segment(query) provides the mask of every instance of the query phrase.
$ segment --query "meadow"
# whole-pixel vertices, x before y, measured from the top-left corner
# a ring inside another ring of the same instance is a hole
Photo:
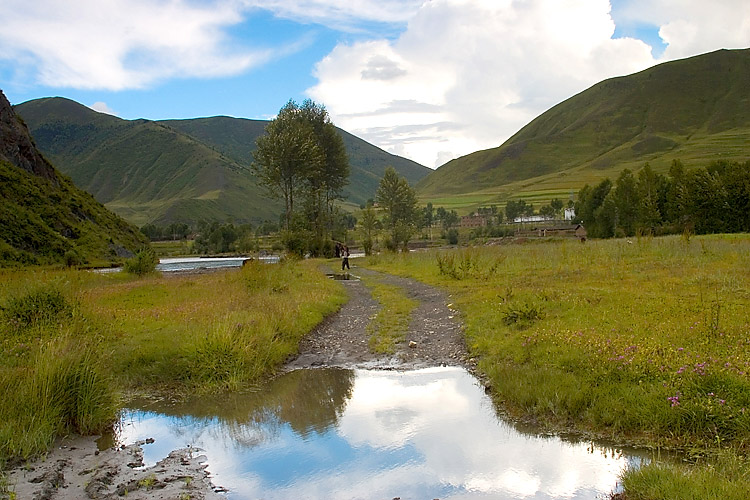
[[[300,338],[347,300],[343,288],[317,271],[315,262],[288,261],[274,265],[254,263],[232,272],[172,276],[153,274],[140,279],[124,273],[102,274],[87,271],[31,269],[0,271],[0,392],[4,397],[0,410],[0,464],[39,455],[48,449],[57,437],[71,433],[98,433],[112,425],[125,399],[138,393],[166,394],[174,398],[189,394],[243,389],[267,379],[290,354],[296,351]]]
[[[461,313],[470,354],[479,360],[479,370],[487,377],[499,407],[511,417],[553,431],[575,432],[615,443],[645,446],[658,450],[679,450],[693,466],[687,467],[658,463],[625,474],[626,498],[745,498],[750,488],[750,462],[747,457],[750,434],[750,239],[749,235],[687,236],[589,241],[583,244],[574,240],[437,251],[406,255],[382,255],[369,258],[367,267],[414,278],[448,290]]]

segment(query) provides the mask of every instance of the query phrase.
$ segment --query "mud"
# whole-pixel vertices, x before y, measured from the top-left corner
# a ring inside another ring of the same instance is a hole
[[[180,500],[184,499],[205,500],[225,498],[213,488],[206,471],[205,457],[197,449],[187,448],[176,450],[152,467],[144,467],[142,446],[147,445],[145,441],[126,446],[109,448],[101,451],[97,450],[96,437],[78,437],[59,441],[45,458],[13,470],[8,475],[9,484],[17,499],[44,500],[101,499],[133,499]]]
[[[462,326],[458,312],[451,307],[449,296],[435,288],[410,279],[393,276],[354,266],[350,272],[352,279],[339,281],[346,287],[350,299],[337,314],[331,316],[302,341],[298,356],[288,362],[284,371],[317,367],[369,368],[376,369],[414,369],[435,366],[462,366],[473,369],[473,360],[468,357],[462,331]],[[368,289],[359,277],[376,279],[384,283],[401,287],[409,297],[419,303],[418,307],[413,311],[407,335],[393,355],[385,356],[374,354],[368,348],[369,335],[366,328],[372,318],[378,313],[379,305],[372,297]]]

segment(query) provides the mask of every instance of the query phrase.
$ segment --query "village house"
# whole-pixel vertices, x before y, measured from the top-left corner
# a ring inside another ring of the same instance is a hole
[[[488,219],[486,216],[480,215],[474,213],[467,216],[462,216],[460,220],[460,227],[465,228],[471,228],[484,227],[488,225]]]

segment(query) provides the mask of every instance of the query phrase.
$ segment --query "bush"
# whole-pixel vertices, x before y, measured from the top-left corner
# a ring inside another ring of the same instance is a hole
[[[145,247],[137,252],[133,258],[126,260],[123,270],[127,273],[136,275],[137,276],[144,276],[151,273],[154,273],[159,260],[154,250],[150,247]]]
[[[68,267],[75,267],[79,266],[85,262],[78,252],[74,250],[68,250],[64,255],[64,264]]]
[[[19,297],[11,297],[2,309],[2,317],[13,329],[18,330],[50,324],[73,316],[73,307],[59,290],[39,288]]]
[[[449,244],[454,245],[458,244],[459,236],[458,230],[454,228],[452,228],[447,231],[447,235],[446,236]]]

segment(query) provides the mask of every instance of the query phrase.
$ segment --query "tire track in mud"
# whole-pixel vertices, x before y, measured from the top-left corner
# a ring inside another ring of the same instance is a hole
[[[450,297],[441,290],[417,281],[358,267],[351,270],[352,279],[341,281],[349,296],[349,301],[336,313],[328,318],[302,340],[298,355],[285,364],[284,371],[307,368],[326,367],[392,369],[413,369],[437,366],[471,366],[473,361],[468,358],[463,333],[463,327],[457,312],[449,307]],[[402,287],[408,297],[420,303],[412,313],[406,339],[397,345],[395,354],[390,355],[379,355],[371,352],[368,346],[369,335],[366,327],[379,311],[380,306],[364,283],[358,277],[374,277],[386,284]]]

